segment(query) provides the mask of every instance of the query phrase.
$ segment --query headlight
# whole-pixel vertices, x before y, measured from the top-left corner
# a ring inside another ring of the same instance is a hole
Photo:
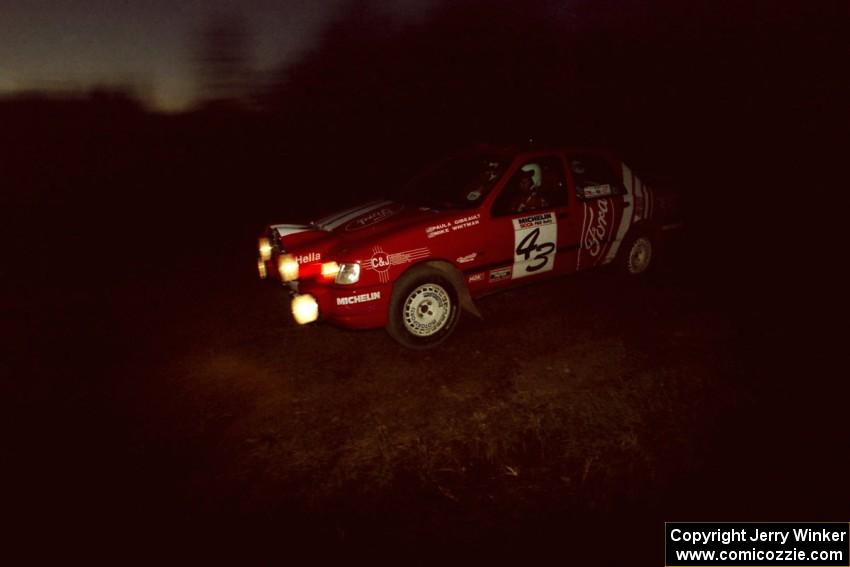
[[[263,237],[259,239],[259,252],[260,256],[263,261],[268,261],[271,257],[271,251],[272,249],[271,244],[268,238]]]
[[[298,279],[299,275],[299,265],[295,259],[295,258],[288,254],[281,256],[278,260],[278,269],[281,279],[285,282],[294,281]]]
[[[339,270],[336,276],[335,281],[337,284],[348,285],[356,283],[359,281],[360,273],[360,267],[359,263],[343,263],[339,265]]]
[[[265,279],[267,276],[266,268],[265,263],[262,259],[259,259],[257,265],[260,279]]]

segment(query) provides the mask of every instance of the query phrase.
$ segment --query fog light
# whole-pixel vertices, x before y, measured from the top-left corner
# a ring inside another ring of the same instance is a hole
[[[272,249],[271,244],[268,238],[263,237],[259,239],[259,251],[261,259],[265,261],[269,260],[271,257],[271,253]]]
[[[291,305],[293,315],[297,323],[304,324],[315,321],[318,317],[318,305],[314,297],[309,294],[305,294],[294,297]]]
[[[258,270],[260,279],[266,279],[267,275],[267,271],[266,269],[265,262],[261,259],[259,259],[257,263]]]
[[[295,259],[289,254],[279,257],[278,262],[278,269],[281,279],[285,282],[297,280],[299,276],[299,265]]]

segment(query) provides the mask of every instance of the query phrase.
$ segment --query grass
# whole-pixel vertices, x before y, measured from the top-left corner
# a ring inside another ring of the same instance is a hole
[[[740,383],[732,326],[712,308],[678,310],[676,303],[693,305],[686,289],[673,297],[665,286],[626,290],[644,294],[641,301],[605,296],[620,283],[606,275],[592,274],[490,297],[481,302],[485,321],[466,320],[450,342],[438,350],[422,353],[404,350],[382,332],[349,332],[321,325],[297,328],[280,316],[286,305],[277,290],[246,285],[238,295],[212,288],[194,304],[175,311],[169,344],[187,339],[180,354],[147,371],[156,378],[137,391],[147,402],[137,406],[142,442],[180,448],[188,501],[209,511],[238,510],[239,514],[262,517],[299,512],[333,527],[335,534],[365,533],[379,511],[380,525],[408,536],[439,533],[448,538],[524,525],[541,514],[610,513],[629,501],[661,494],[704,465],[704,439],[712,437],[711,425],[749,395]]]

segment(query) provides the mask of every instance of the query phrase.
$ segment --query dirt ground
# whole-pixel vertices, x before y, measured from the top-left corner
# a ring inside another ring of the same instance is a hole
[[[118,273],[106,287],[70,281],[58,295],[53,281],[23,290],[6,308],[17,327],[8,335],[10,376],[28,377],[7,389],[4,458],[10,506],[30,559],[56,553],[133,559],[178,548],[189,557],[275,558],[298,549],[319,555],[360,553],[428,564],[443,557],[501,560],[560,550],[567,556],[643,563],[660,562],[664,520],[781,519],[834,519],[847,507],[834,497],[847,468],[835,443],[844,435],[828,405],[799,410],[812,397],[788,379],[799,359],[787,350],[793,336],[765,311],[771,302],[744,303],[724,284],[679,255],[645,280],[628,281],[607,272],[589,273],[522,288],[479,300],[483,321],[466,315],[451,340],[436,350],[414,353],[394,343],[384,331],[349,332],[326,325],[297,326],[291,321],[286,293],[255,278],[252,249],[235,246]],[[794,456],[801,451],[816,452],[817,468]],[[605,544],[612,529],[622,545]]]

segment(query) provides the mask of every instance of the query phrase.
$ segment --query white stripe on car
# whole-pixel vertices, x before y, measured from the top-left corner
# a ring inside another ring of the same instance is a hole
[[[382,207],[392,204],[392,201],[373,201],[373,202],[353,208],[347,210],[324,218],[315,223],[321,230],[333,230],[353,219],[367,214]]]

